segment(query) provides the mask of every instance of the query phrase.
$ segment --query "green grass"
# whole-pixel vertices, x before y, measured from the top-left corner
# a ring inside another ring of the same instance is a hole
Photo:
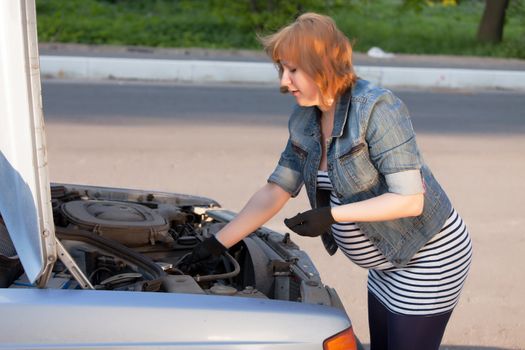
[[[343,13],[333,15],[340,28],[350,37],[354,39],[354,46],[357,51],[364,51],[373,46],[378,46],[387,51],[402,53],[425,54],[445,54],[514,57],[525,58],[525,22],[517,15],[518,9],[512,7],[508,13],[503,42],[497,45],[480,44],[476,40],[476,33],[483,10],[483,2],[475,1],[463,1],[461,6],[427,6],[419,13],[411,11],[401,11],[398,2],[390,1],[370,1],[367,5],[355,9],[356,15],[349,16]]]
[[[191,47],[261,49],[256,39],[256,32],[268,33],[292,20],[296,10],[296,3],[301,3],[304,11],[318,11],[333,16],[341,29],[355,42],[355,51],[365,51],[376,45],[387,51],[399,53],[472,55],[525,58],[525,0],[512,0],[508,11],[503,43],[496,45],[484,45],[476,42],[475,37],[483,9],[483,0],[462,0],[460,6],[445,7],[440,5],[424,6],[421,12],[400,9],[401,1],[375,0],[274,0],[276,7],[275,11],[265,10],[255,13],[249,11],[249,1],[243,0],[37,0],[37,7],[39,38],[40,42],[56,42],[96,44],[135,45],[162,47]],[[260,4],[269,4],[271,0],[258,0]]]

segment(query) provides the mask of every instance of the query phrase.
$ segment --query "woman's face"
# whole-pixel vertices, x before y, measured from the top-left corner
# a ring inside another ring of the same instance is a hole
[[[283,70],[280,83],[282,88],[286,87],[289,93],[293,95],[300,106],[320,106],[321,102],[321,94],[320,90],[311,77],[293,63],[286,61],[280,61]]]

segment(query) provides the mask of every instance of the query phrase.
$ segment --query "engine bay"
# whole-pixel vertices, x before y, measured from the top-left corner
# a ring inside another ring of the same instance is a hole
[[[217,232],[234,217],[234,213],[220,209],[218,203],[206,198],[164,193],[57,184],[52,187],[52,204],[55,227],[55,235],[89,283],[95,290],[114,290],[222,295],[298,301],[343,307],[334,290],[321,284],[318,273],[307,255],[292,242],[288,234],[283,235],[265,228],[260,228],[232,247],[222,256],[182,269],[180,264],[196,245]],[[64,262],[57,259],[46,288],[80,289],[82,285]],[[2,287],[17,288],[33,288],[23,273],[15,274],[11,281]]]

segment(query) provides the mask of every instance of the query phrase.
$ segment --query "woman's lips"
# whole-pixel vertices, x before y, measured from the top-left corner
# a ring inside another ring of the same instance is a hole
[[[290,91],[293,96],[296,97],[301,93],[297,90],[293,90],[295,91]]]

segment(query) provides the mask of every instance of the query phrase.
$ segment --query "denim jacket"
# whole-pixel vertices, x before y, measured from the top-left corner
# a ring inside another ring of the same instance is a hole
[[[403,267],[408,263],[415,253],[441,229],[452,209],[449,199],[424,162],[418,149],[409,114],[403,103],[387,89],[379,88],[364,80],[359,79],[354,86],[341,95],[337,102],[334,119],[334,127],[327,148],[328,175],[332,183],[334,191],[342,204],[365,200],[389,192],[388,179],[389,175],[409,170],[420,170],[424,190],[424,207],[420,216],[377,222],[358,222],[360,229],[387,259],[396,267]],[[321,159],[321,147],[320,112],[317,107],[304,107],[296,106],[289,120],[289,139],[277,166],[267,181],[277,184],[295,197],[304,183],[312,209],[325,204],[320,203],[316,189],[316,179]]]

